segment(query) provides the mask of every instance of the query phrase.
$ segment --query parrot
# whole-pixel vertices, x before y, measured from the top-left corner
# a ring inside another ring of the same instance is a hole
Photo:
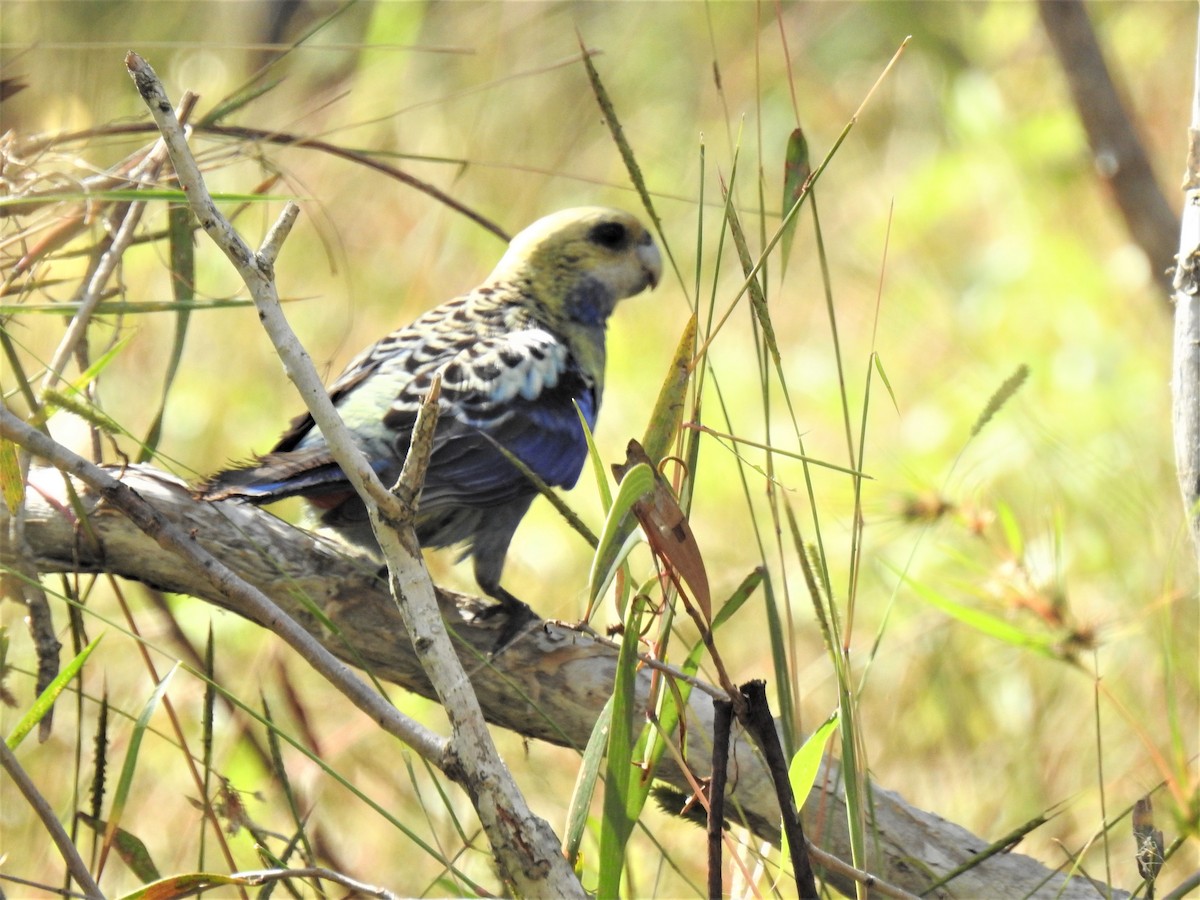
[[[327,390],[362,453],[385,485],[396,482],[406,457],[417,413],[436,375],[441,377],[437,424],[425,479],[418,498],[414,525],[419,544],[426,548],[462,547],[481,590],[509,612],[529,608],[499,584],[512,536],[539,490],[504,454],[506,450],[549,485],[569,489],[577,482],[588,453],[581,418],[594,429],[603,394],[607,322],[619,301],[656,287],[662,274],[662,258],[652,234],[631,213],[603,207],[580,207],[548,214],[516,235],[489,276],[479,286],[432,309],[360,352]],[[378,555],[378,546],[362,503],[333,458],[311,415],[295,417],[270,452],[210,476],[196,492],[204,500],[239,498],[260,505],[298,495],[306,501],[317,529]]]

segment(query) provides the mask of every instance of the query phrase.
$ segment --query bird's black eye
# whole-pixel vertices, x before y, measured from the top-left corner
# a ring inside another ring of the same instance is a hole
[[[617,250],[626,245],[628,238],[628,232],[625,226],[618,222],[604,222],[592,227],[588,238],[593,242],[609,249]]]

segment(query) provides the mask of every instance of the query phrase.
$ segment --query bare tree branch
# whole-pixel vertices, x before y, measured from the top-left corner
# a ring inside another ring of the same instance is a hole
[[[1075,106],[1087,135],[1097,171],[1112,189],[1114,199],[1125,221],[1131,237],[1147,256],[1156,279],[1163,288],[1165,301],[1172,287],[1170,274],[1179,223],[1155,177],[1143,145],[1120,97],[1083,4],[1080,0],[1039,0],[1039,8],[1042,20],[1068,82]]]
[[[130,51],[126,65],[161,133],[179,181],[201,226],[234,265],[252,295],[261,320],[285,368],[326,441],[330,453],[364,503],[389,572],[389,579],[403,624],[451,725],[452,739],[432,762],[467,790],[506,882],[524,896],[584,897],[582,886],[560,851],[558,838],[547,822],[532,812],[500,757],[444,625],[413,529],[413,511],[382,485],[339,416],[311,360],[284,317],[274,282],[274,261],[299,211],[290,202],[259,253],[252,251],[214,204],[157,75],[144,60]],[[408,456],[417,461],[413,471],[421,471],[432,444],[432,425],[426,429],[423,449],[415,434]],[[429,394],[436,405],[437,383]]]

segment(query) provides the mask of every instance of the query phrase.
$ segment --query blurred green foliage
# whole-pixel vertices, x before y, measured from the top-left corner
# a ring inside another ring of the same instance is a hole
[[[864,552],[849,659],[860,684],[858,729],[873,778],[989,840],[1054,807],[1057,815],[1018,848],[1051,864],[1078,850],[1093,877],[1106,871],[1099,828],[1157,785],[1158,827],[1192,841],[1162,873],[1169,885],[1197,867],[1198,620],[1194,561],[1174,481],[1169,409],[1170,309],[1099,179],[1033,4],[303,3],[273,38],[270,25],[286,4],[5,1],[0,27],[4,74],[28,85],[2,105],[3,131],[22,138],[146,120],[121,58],[132,47],[154,64],[172,96],[198,91],[201,115],[251,84],[279,82],[226,123],[311,136],[369,152],[435,185],[513,232],[548,211],[585,202],[640,207],[578,61],[578,35],[589,49],[640,164],[684,279],[622,306],[611,325],[608,388],[595,440],[604,460],[622,460],[627,439],[642,433],[702,274],[699,305],[723,311],[743,282],[730,240],[718,257],[720,186],[740,154],[734,198],[750,240],[777,228],[788,135],[802,125],[816,165],[907,34],[914,39],[822,176],[817,193],[851,411],[859,415],[871,351],[878,352],[896,402],[874,381],[865,448]],[[335,375],[357,349],[482,278],[503,249],[494,235],[405,186],[314,150],[196,138],[213,189],[244,194],[274,172],[304,211],[277,267],[292,322],[319,364]],[[429,776],[263,631],[186,598],[169,600],[176,619],[197,645],[214,622],[217,679],[255,707],[261,685],[281,726],[313,735],[320,758],[450,857],[472,842],[460,866],[485,885],[494,879],[466,799],[451,789],[442,804]],[[248,308],[194,312],[162,424],[159,451],[188,477],[268,446],[299,405]],[[1186,4],[1118,3],[1088,7],[1171,202],[1185,147],[1196,9]],[[788,267],[768,265],[770,313],[807,454],[847,464],[842,409],[811,218],[802,210]],[[408,894],[466,891],[308,760],[284,747],[292,786],[349,874]],[[716,597],[727,597],[760,561],[751,523],[770,533],[764,478],[747,469],[753,505],[747,509],[733,455],[703,443],[691,519]],[[194,870],[200,826],[171,737],[147,732],[126,818],[164,873]],[[175,334],[172,315],[108,316],[92,330],[96,356],[117,336],[134,335],[101,379],[104,412],[137,436],[152,425]],[[509,586],[548,617],[577,618],[585,602],[589,548],[541,502],[518,533],[508,563]],[[721,421],[714,393],[704,396],[705,424],[794,452],[795,437],[776,391],[767,430],[746,301],[709,349],[732,422]],[[768,552],[776,584],[791,584],[791,649],[803,731],[817,727],[837,704],[837,686],[793,558]],[[648,828],[666,853],[632,853],[627,885],[630,896],[693,894],[703,882],[701,832],[647,813]],[[291,829],[287,804],[237,727],[218,728],[215,762],[262,828]],[[502,749],[536,809],[561,830],[578,755],[502,736]],[[84,690],[135,717],[154,687],[115,633],[92,654]],[[854,493],[844,474],[813,470],[836,605],[845,607]],[[93,706],[78,723],[63,709],[49,744],[22,746],[22,759],[58,811],[70,809],[75,732],[91,733]],[[3,803],[4,872],[54,885],[62,864],[21,803]],[[80,139],[25,160],[50,184],[69,185],[150,140],[143,136]],[[721,629],[721,653],[736,680],[767,676],[766,614],[754,599]],[[900,581],[897,574],[1063,648],[1054,659],[973,629]],[[163,243],[132,248],[121,270],[121,300],[170,301]],[[62,337],[62,318],[23,312],[4,321],[34,373]],[[0,607],[11,636],[9,689],[30,703],[34,662],[17,605]],[[224,261],[202,237],[196,251],[198,301],[242,296]],[[28,304],[68,300],[85,261],[64,256]],[[776,456],[773,475],[805,527],[812,520],[798,462]],[[179,652],[137,587],[125,591],[151,646],[171,660]],[[1113,882],[1129,890],[1139,883],[1126,822],[1110,835]],[[1020,364],[1030,378],[973,440],[970,429],[994,392]],[[169,693],[197,733],[203,682],[177,674]],[[256,243],[279,211],[275,203],[248,206],[236,223]],[[595,530],[604,516],[588,478],[568,499]],[[429,558],[435,580],[470,588],[448,554]],[[84,429],[62,414],[51,425],[58,439],[87,447]],[[400,708],[439,726],[436,706],[395,692]],[[137,884],[113,862],[103,882],[114,893]],[[88,608],[116,621],[109,591],[98,586]],[[258,865],[245,830],[232,843],[243,868]],[[151,208],[144,230],[167,227],[163,205]],[[707,236],[696,260],[701,195]],[[746,460],[763,467],[763,451],[741,447]],[[18,407],[7,370],[0,386]],[[3,708],[0,733],[17,717]]]

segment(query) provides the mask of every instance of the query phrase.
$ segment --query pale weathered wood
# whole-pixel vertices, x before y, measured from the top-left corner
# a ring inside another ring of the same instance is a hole
[[[1194,70],[1192,121],[1188,133],[1188,152],[1183,185],[1185,200],[1180,232],[1172,298],[1175,304],[1175,317],[1172,384],[1174,437],[1178,480],[1197,555],[1200,561],[1200,166],[1200,46],[1198,46]]]
[[[261,510],[238,502],[196,503],[183,483],[154,469],[139,467],[112,471],[163,514],[273,600],[337,656],[416,693],[432,698],[432,691],[400,622],[399,614],[374,561],[347,557],[343,548],[289,525]],[[439,601],[486,715],[494,723],[533,738],[583,748],[611,689],[617,653],[604,642],[551,623],[537,622],[514,644],[492,660],[486,658],[504,624],[502,617],[477,618],[488,602],[440,590]],[[25,527],[28,559],[42,572],[80,571],[112,573],[173,592],[193,595],[243,616],[247,612],[214,592],[207,580],[184,565],[76,481],[95,543],[71,513],[63,474],[43,467],[31,473]],[[879,854],[870,870],[887,881],[914,893],[971,858],[989,843],[959,827],[906,804],[898,795],[873,787]],[[1062,876],[1019,854],[1001,852],[955,879],[949,888],[927,896],[1096,897],[1096,888],[1081,878],[1064,885]],[[778,809],[766,771],[747,739],[735,728],[728,794],[760,837],[778,840]],[[829,852],[848,860],[844,804],[836,768],[829,767],[804,807],[808,836]],[[713,707],[711,694],[694,689],[690,700],[688,762],[699,776],[707,775]],[[685,791],[688,784],[668,753],[659,777]],[[307,596],[341,632],[336,636],[299,600]],[[0,562],[11,562],[17,548],[0,546]],[[645,697],[650,679],[644,671],[639,690]],[[844,876],[830,879],[844,890],[850,886]]]

